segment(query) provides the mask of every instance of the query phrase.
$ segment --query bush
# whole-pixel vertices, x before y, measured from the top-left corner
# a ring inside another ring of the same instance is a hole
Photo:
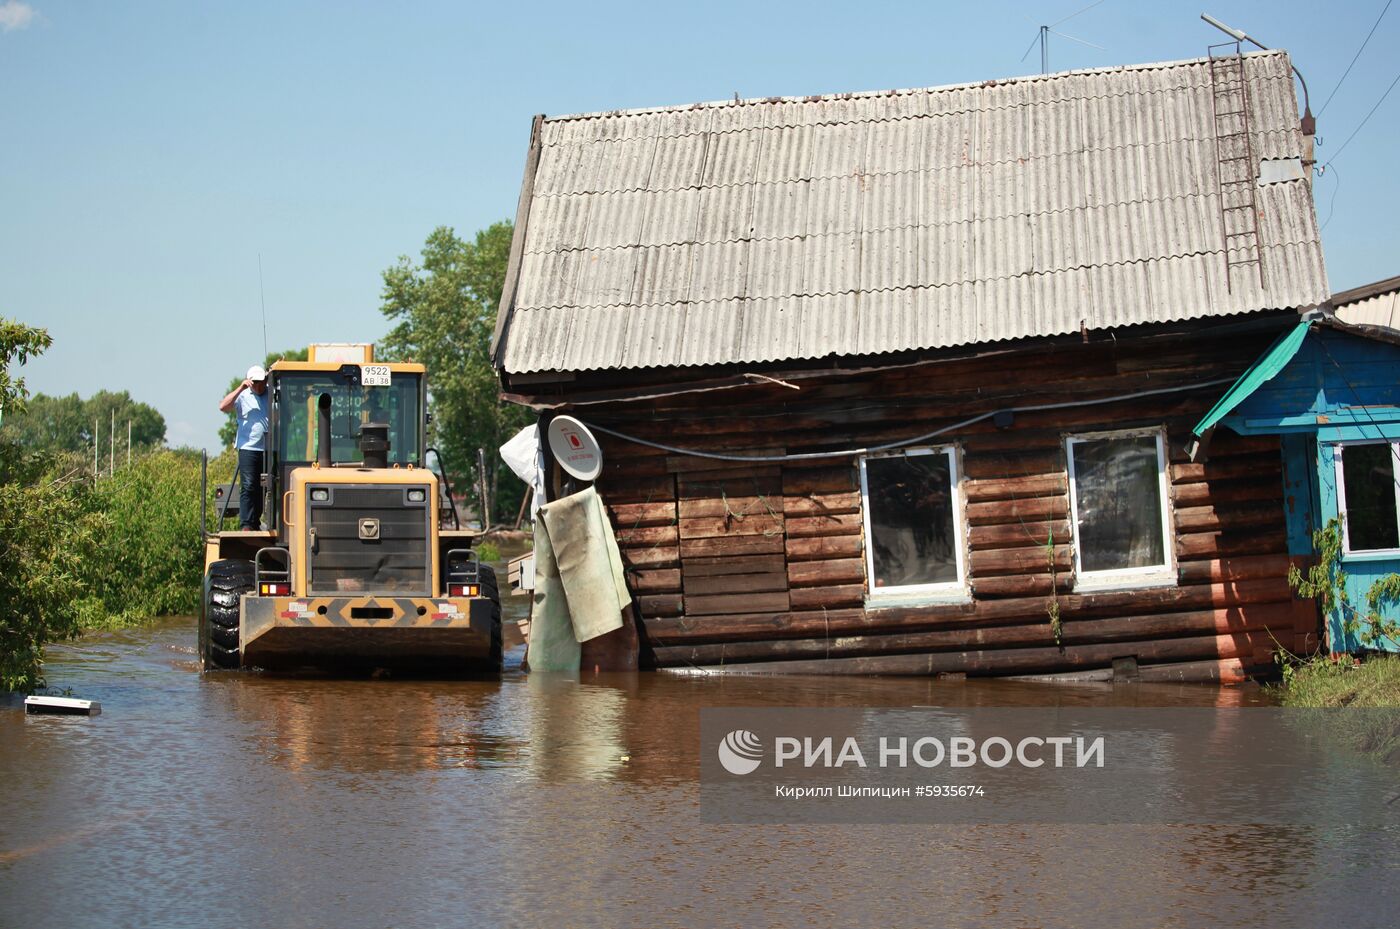
[[[84,615],[90,615],[91,604],[87,599],[85,577],[92,564],[95,523],[83,505],[81,482],[77,476],[39,475],[26,480],[0,480],[0,593],[0,689],[30,691],[43,684],[41,665],[43,647],[47,642],[69,638],[81,630]]]
[[[198,608],[202,582],[203,553],[199,535],[200,455],[190,450],[160,450],[137,457],[130,466],[96,482],[89,495],[89,508],[97,522],[93,592],[101,606],[101,615],[86,617],[87,626],[118,626],[160,615],[195,612]]]

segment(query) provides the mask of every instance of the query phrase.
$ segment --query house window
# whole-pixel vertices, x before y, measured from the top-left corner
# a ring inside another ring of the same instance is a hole
[[[1067,443],[1076,589],[1145,586],[1175,582],[1172,543],[1167,502],[1167,476],[1163,437],[1160,431],[1146,432],[1125,432],[1068,437]]]
[[[953,448],[922,448],[861,460],[861,471],[867,574],[871,598],[906,595],[963,594],[964,565],[962,519],[957,460]]]
[[[1400,524],[1397,520],[1397,495],[1396,475],[1400,472],[1400,447],[1393,443],[1360,443],[1337,446],[1335,459],[1337,472],[1338,509],[1343,516],[1345,553],[1400,550]]]

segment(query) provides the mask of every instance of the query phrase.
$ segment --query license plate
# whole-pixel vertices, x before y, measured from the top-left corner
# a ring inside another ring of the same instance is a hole
[[[389,365],[362,365],[361,370],[361,385],[368,387],[386,387],[391,386],[391,373]]]

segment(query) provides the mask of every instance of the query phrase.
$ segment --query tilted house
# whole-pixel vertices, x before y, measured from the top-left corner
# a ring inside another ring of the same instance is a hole
[[[1278,643],[1303,649],[1316,641],[1317,608],[1290,594],[1279,438],[1218,433],[1204,462],[1187,459],[1192,427],[1239,374],[1307,309],[1328,299],[1310,180],[1311,140],[1301,132],[1288,56],[1269,52],[916,90],[728,102],[535,120],[494,352],[504,395],[548,415],[567,410],[601,437],[607,466],[596,486],[609,506],[629,570],[644,665],[762,671],[1017,674],[1136,667],[1144,678],[1235,678],[1267,666]]]

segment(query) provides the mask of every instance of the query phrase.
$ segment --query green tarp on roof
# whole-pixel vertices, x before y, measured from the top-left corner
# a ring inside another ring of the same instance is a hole
[[[1262,385],[1277,375],[1295,356],[1302,344],[1311,325],[1311,321],[1301,321],[1290,331],[1281,336],[1258,361],[1243,373],[1240,377],[1193,429],[1193,434],[1199,439]]]

